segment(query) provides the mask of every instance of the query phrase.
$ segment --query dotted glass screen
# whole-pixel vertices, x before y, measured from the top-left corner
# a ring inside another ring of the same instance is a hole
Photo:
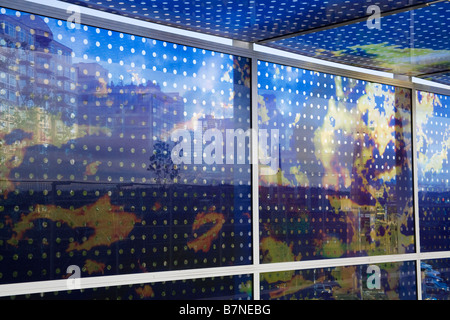
[[[239,149],[232,138],[250,127],[250,62],[247,58],[150,39],[113,31],[1,8],[0,17],[0,283],[7,283],[68,278],[68,266],[77,266],[81,271],[81,277],[250,264],[251,260],[251,173],[249,159],[244,155],[246,144]]]
[[[5,300],[195,300],[200,299],[237,300],[250,300],[252,296],[252,275],[237,275],[235,276],[229,276],[183,280],[127,285],[115,286],[87,289],[63,291],[49,292],[36,294],[20,295],[2,298]]]
[[[420,229],[420,243],[422,251],[446,251],[450,249],[449,241],[450,237],[450,172],[450,166],[449,162],[450,150],[450,97],[423,91],[417,91],[416,105],[417,109],[417,117],[416,121],[417,132],[418,184]]]
[[[372,255],[398,254],[414,252],[414,228],[411,147],[411,91],[406,89],[260,61],[258,67],[258,124],[266,143],[260,143],[259,188],[260,234],[260,258],[263,263]]]
[[[306,1],[290,0],[283,1],[271,0],[248,0],[244,1],[232,0],[210,0],[206,2],[201,0],[182,1],[174,0],[158,0],[136,1],[108,0],[104,1],[92,0],[61,0],[66,2],[82,6],[92,8],[120,15],[201,32],[250,42],[298,32],[368,16],[372,12],[367,8],[371,5],[376,5],[381,12],[385,12],[423,3],[431,2],[433,0],[374,0],[369,3],[364,0],[310,0]]]
[[[415,262],[410,261],[406,262],[393,262],[369,265],[362,265],[312,269],[292,271],[285,271],[266,273],[261,274],[261,298],[265,300],[376,300],[415,300],[417,296],[415,270]]]
[[[447,84],[450,48],[450,6],[448,2],[435,3],[424,7],[381,17],[376,14],[376,10],[385,10],[373,1],[360,5],[367,9],[368,15],[366,19],[359,22],[283,39],[267,43],[269,45],[276,48],[331,61],[398,74],[423,77]],[[430,42],[430,33],[434,40]]]
[[[422,294],[422,300],[450,300],[450,259],[443,259],[436,259],[422,260],[421,263]]]

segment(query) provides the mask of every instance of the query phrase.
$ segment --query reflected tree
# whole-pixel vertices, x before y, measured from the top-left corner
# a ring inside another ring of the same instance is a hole
[[[154,144],[152,156],[149,159],[150,163],[146,170],[154,172],[154,182],[161,184],[165,184],[173,182],[176,182],[179,177],[179,169],[176,164],[173,163],[171,156],[171,147],[167,142],[159,141]]]

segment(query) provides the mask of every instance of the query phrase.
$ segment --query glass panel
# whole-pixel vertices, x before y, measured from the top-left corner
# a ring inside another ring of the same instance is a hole
[[[406,253],[414,251],[414,227],[411,158],[411,123],[410,90],[401,88],[259,61],[258,69],[259,129],[267,143],[260,143],[261,150],[259,181],[260,237],[261,259],[263,263],[357,256]]]
[[[252,275],[238,275],[234,276],[173,281],[128,285],[103,287],[91,289],[75,290],[14,296],[3,298],[3,300],[75,300],[79,299],[86,300],[198,300],[205,299],[212,300],[216,299],[225,300],[251,300],[252,294]]]
[[[443,73],[432,74],[424,76],[423,78],[427,80],[436,82],[448,85],[450,84],[450,72],[441,72]]]
[[[295,300],[416,300],[416,289],[415,262],[392,262],[383,264],[348,266],[291,271],[265,273],[261,274],[261,299]]]
[[[422,292],[422,300],[450,300],[450,259],[431,259],[429,260],[424,260],[421,262],[421,266]]]
[[[320,59],[398,74],[428,78],[436,78],[443,83],[449,84],[448,77],[440,77],[441,72],[448,72],[450,64],[449,35],[450,6],[444,1],[439,1],[421,8],[381,17],[380,12],[385,10],[375,2],[366,2],[359,7],[366,9],[368,14],[368,18],[359,22],[322,30],[267,43],[269,46]],[[430,41],[430,34],[434,40]]]
[[[225,130],[248,130],[250,122],[249,60],[241,57],[165,42],[83,25],[75,26],[63,21],[1,8],[0,23],[0,137],[1,141],[0,228],[0,282],[5,283],[66,278],[69,265],[80,269],[81,277],[165,270],[251,264],[251,175],[249,159],[225,162],[224,154]]]
[[[450,186],[449,182],[450,178],[449,150],[450,144],[450,97],[422,91],[417,91],[416,103],[417,107],[417,141],[419,205],[420,231],[420,239],[421,251],[434,251],[449,250],[450,228]]]

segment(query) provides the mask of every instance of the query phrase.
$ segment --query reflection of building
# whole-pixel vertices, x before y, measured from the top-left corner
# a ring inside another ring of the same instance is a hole
[[[106,82],[108,79],[108,71],[97,63],[77,63],[75,67],[77,74],[79,90],[83,93],[80,97],[80,101],[85,101],[89,99],[88,95],[93,95],[97,97],[103,96],[107,94],[106,89]]]
[[[13,17],[6,15],[0,15],[0,34],[2,38],[0,45],[0,101],[7,104],[34,106],[45,108],[49,107],[62,111],[76,105],[75,85],[76,81],[76,73],[72,65],[72,50],[55,40],[49,27],[40,17],[32,15],[22,15],[18,17]]]
[[[129,84],[109,82],[108,71],[97,63],[76,63],[78,78],[79,111],[87,114],[87,118],[94,122],[96,118],[102,118],[107,120],[108,125],[123,132],[128,131],[136,136],[153,141],[160,140],[178,124],[184,120],[184,104],[179,94],[162,92],[158,85],[148,82],[144,84]]]

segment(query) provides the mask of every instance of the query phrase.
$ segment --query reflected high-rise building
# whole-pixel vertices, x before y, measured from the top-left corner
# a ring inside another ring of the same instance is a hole
[[[3,106],[8,105],[49,108],[59,111],[66,111],[76,106],[76,72],[72,65],[72,49],[55,40],[52,32],[42,18],[34,15],[22,15],[14,17],[7,15],[0,15],[0,33],[2,38],[0,45],[0,100]]]

